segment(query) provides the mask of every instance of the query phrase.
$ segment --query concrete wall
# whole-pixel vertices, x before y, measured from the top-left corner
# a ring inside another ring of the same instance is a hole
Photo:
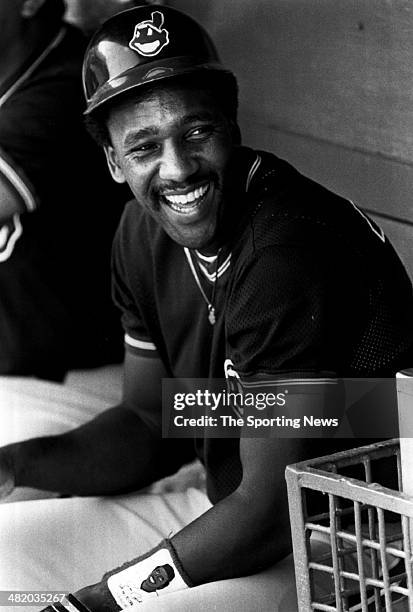
[[[392,239],[413,276],[413,3],[407,0],[171,0],[169,4],[186,11],[201,21],[213,37],[223,59],[238,75],[241,89],[241,107],[240,120],[246,144],[268,149],[289,160],[304,172],[352,199],[375,216],[376,220]]]
[[[66,17],[68,21],[77,25],[87,32],[92,32],[105,20],[115,13],[132,7],[133,6],[146,3],[147,4],[164,4],[164,0],[64,0],[67,6],[67,12]]]

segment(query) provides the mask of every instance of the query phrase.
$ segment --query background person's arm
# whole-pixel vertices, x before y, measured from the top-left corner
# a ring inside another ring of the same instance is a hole
[[[21,198],[18,195],[15,188],[0,174],[0,226],[11,218],[14,214],[23,212],[25,210],[22,204]]]
[[[122,404],[104,412],[91,421],[74,430],[61,435],[35,438],[6,446],[0,449],[0,486],[7,481],[10,468],[13,473],[16,486],[27,486],[52,491],[81,495],[112,494],[134,490],[146,486],[161,477],[172,473],[186,461],[190,461],[193,445],[183,440],[161,440],[161,379],[166,373],[160,360],[139,356],[127,351],[125,362],[125,378]]]

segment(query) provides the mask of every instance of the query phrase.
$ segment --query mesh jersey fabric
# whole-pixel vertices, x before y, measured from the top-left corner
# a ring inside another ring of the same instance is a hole
[[[257,168],[246,194],[238,196],[231,212],[234,230],[227,233],[225,253],[232,252],[231,266],[219,280],[215,302],[218,322],[212,327],[208,321],[206,304],[195,282],[183,252],[135,201],[128,203],[115,240],[113,254],[113,288],[115,300],[121,309],[129,349],[148,354],[147,345],[151,345],[153,355],[162,359],[170,376],[186,378],[223,378],[224,360],[230,359],[239,375],[246,380],[257,375],[291,377],[310,372],[316,376],[326,371],[342,377],[373,376],[393,376],[400,367],[412,362],[413,326],[410,315],[413,302],[411,283],[393,248],[378,228],[351,203],[301,175],[287,163],[268,153],[241,148],[234,155],[239,183],[244,182],[253,165]],[[242,475],[238,441],[233,439],[196,439],[197,454],[207,467],[209,497],[214,503],[236,488]],[[211,284],[199,274],[205,293],[211,297]]]
[[[325,370],[346,377],[391,376],[412,351],[413,323],[409,313],[412,297],[411,283],[396,253],[380,229],[353,204],[299,174],[285,163],[269,170],[265,166],[252,183],[249,195],[256,202],[251,223],[234,253],[237,264],[231,279],[226,307],[228,351],[240,375],[308,370],[315,372]],[[276,207],[270,194],[278,193]]]
[[[69,368],[94,366],[122,359],[122,336],[117,313],[111,302],[110,287],[110,256],[111,244],[127,193],[112,184],[102,152],[93,143],[83,126],[82,112],[84,103],[81,85],[81,65],[86,42],[82,34],[72,27],[63,24],[0,89],[0,174],[21,201],[21,212],[0,226],[0,372],[4,374],[35,375],[58,378]]]

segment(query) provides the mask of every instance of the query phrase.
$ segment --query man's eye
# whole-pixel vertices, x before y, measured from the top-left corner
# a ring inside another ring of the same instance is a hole
[[[154,143],[146,143],[135,147],[130,151],[130,155],[133,157],[144,157],[156,151],[158,146]]]
[[[213,130],[212,126],[201,126],[191,130],[186,137],[190,140],[194,140],[194,141],[203,139],[208,137],[213,131]]]

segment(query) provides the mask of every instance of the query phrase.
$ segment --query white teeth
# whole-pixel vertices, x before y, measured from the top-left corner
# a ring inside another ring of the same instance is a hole
[[[186,194],[178,195],[164,195],[165,199],[171,204],[184,205],[192,203],[196,200],[202,197],[206,192],[208,190],[209,184],[198,188],[193,191]]]

